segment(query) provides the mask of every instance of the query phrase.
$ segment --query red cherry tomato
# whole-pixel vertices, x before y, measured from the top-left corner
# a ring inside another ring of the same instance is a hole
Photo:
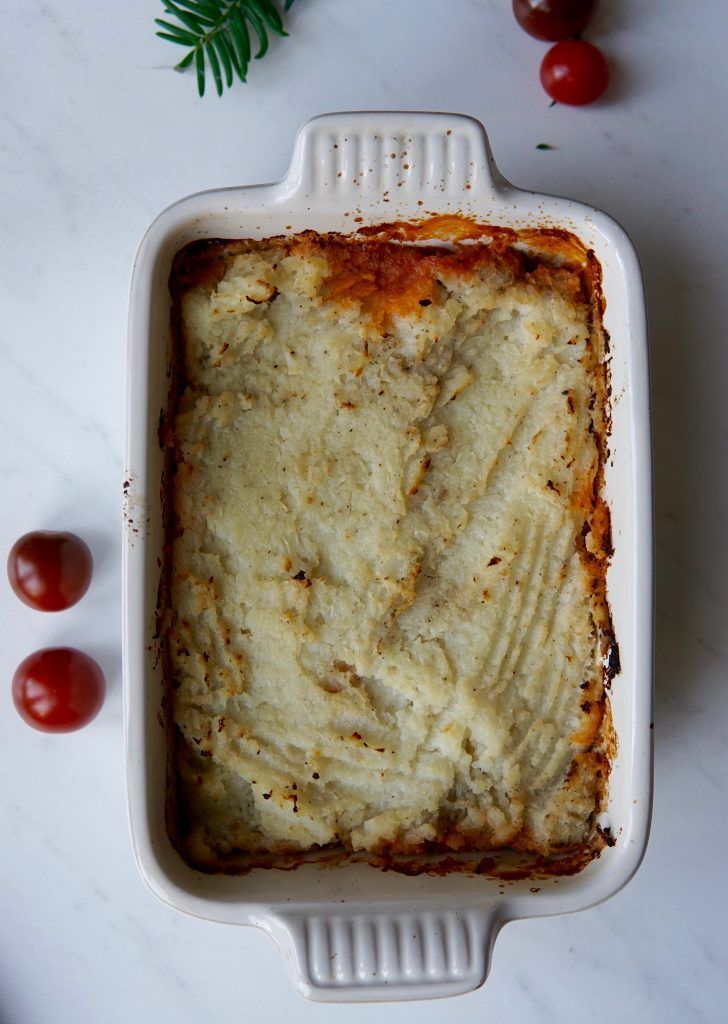
[[[600,50],[591,44],[578,40],[565,40],[554,45],[546,54],[541,64],[540,77],[544,89],[554,100],[564,104],[580,106],[594,102],[605,90],[609,81],[609,67]]]
[[[598,0],[513,0],[513,12],[520,26],[528,33],[538,39],[549,41],[557,41],[578,35],[585,29],[591,20],[598,6]]]
[[[14,544],[9,554],[7,566],[10,583],[17,596],[25,603],[36,610],[49,611],[64,610],[79,601],[89,587],[93,565],[91,552],[83,540],[71,533],[44,531],[34,531],[23,536]]]
[[[20,664],[13,677],[12,686],[13,701],[19,714],[31,726],[44,732],[68,732],[77,730],[90,722],[101,708],[105,694],[105,680],[102,670],[90,656],[73,648],[62,647],[42,649],[30,655]]]

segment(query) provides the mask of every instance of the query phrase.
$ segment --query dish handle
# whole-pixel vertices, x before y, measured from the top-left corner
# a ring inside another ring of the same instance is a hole
[[[423,213],[431,207],[441,210],[451,206],[454,212],[476,207],[482,212],[505,196],[513,188],[499,172],[494,162],[485,128],[479,121],[466,115],[446,113],[384,112],[325,113],[308,121],[298,131],[289,172],[280,184],[285,198],[315,199],[318,209],[353,201],[352,217],[359,198],[363,206],[388,203],[393,216],[404,206]]]
[[[353,911],[342,908],[341,913],[292,913],[267,919],[265,927],[283,953],[292,982],[303,996],[316,1001],[387,1001],[430,998],[461,994],[479,988],[487,977],[493,943],[501,924],[492,913],[485,910],[448,909],[424,911]]]

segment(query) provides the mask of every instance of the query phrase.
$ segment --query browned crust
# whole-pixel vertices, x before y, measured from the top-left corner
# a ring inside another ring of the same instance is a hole
[[[576,874],[582,870],[606,848],[614,846],[616,841],[609,830],[596,825],[593,834],[587,842],[566,848],[548,856],[529,850],[522,850],[513,846],[454,849],[442,843],[431,843],[397,852],[389,848],[370,854],[353,851],[341,845],[313,846],[307,851],[282,848],[275,852],[249,852],[237,850],[205,860],[190,858],[188,849],[176,840],[175,845],[184,858],[197,870],[209,874],[244,875],[255,869],[291,871],[308,864],[326,867],[335,867],[347,864],[366,864],[379,869],[414,876],[418,875],[441,876],[453,873],[485,876],[501,881],[543,880]]]
[[[289,870],[312,860],[333,864],[356,861],[409,874],[445,874],[454,871],[487,875],[506,881],[574,874],[615,841],[596,824],[596,815],[605,807],[609,770],[617,749],[607,692],[620,665],[606,592],[606,572],[612,552],[610,512],[603,498],[604,467],[608,452],[610,390],[607,335],[602,326],[604,303],[599,262],[577,237],[562,229],[546,228],[517,231],[450,215],[413,222],[393,222],[359,229],[356,235],[304,233],[261,240],[208,240],[189,244],[175,256],[170,277],[173,346],[167,414],[160,417],[160,443],[165,452],[162,491],[165,544],[159,591],[158,632],[163,642],[163,665],[167,689],[166,700],[171,703],[172,676],[168,640],[171,611],[171,550],[175,534],[173,483],[181,462],[169,424],[174,420],[178,400],[186,385],[180,298],[192,287],[216,284],[236,255],[279,244],[287,253],[325,254],[331,269],[324,286],[326,299],[345,304],[359,304],[376,334],[384,334],[391,316],[409,314],[432,301],[441,274],[467,276],[487,264],[507,270],[516,279],[561,291],[569,300],[589,305],[592,433],[598,450],[598,462],[573,497],[584,523],[578,551],[591,581],[595,612],[606,665],[601,682],[584,692],[583,720],[572,740],[589,747],[575,758],[565,784],[580,770],[589,770],[595,781],[595,810],[591,835],[586,842],[545,857],[526,828],[514,833],[505,852],[488,832],[467,835],[443,822],[436,841],[413,846],[400,841],[382,844],[374,855],[360,855],[340,844],[302,852],[284,848],[266,853],[237,851],[202,862],[192,859],[185,840],[186,825],[184,803],[180,798],[178,765],[189,751],[168,715],[167,827],[171,840],[185,859],[200,871],[240,874],[261,866]],[[423,245],[428,240],[456,245]]]

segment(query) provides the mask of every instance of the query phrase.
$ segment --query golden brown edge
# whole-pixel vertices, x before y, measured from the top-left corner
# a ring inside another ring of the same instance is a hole
[[[450,836],[447,843],[428,843],[418,850],[385,843],[375,854],[357,854],[337,845],[303,853],[299,850],[253,855],[238,850],[216,860],[215,865],[192,862],[182,837],[182,811],[178,798],[177,755],[181,739],[170,714],[165,712],[167,759],[165,811],[168,834],[175,848],[190,866],[209,873],[243,874],[257,867],[290,870],[310,861],[327,864],[362,863],[411,875],[461,873],[488,875],[505,881],[575,874],[616,840],[595,820],[606,804],[609,774],[617,747],[608,694],[614,676],[620,671],[618,646],[614,634],[606,590],[606,573],[613,550],[609,509],[602,495],[610,425],[609,337],[601,322],[605,306],[600,265],[595,255],[574,234],[559,228],[513,229],[484,224],[458,215],[444,215],[413,222],[394,222],[364,227],[353,234],[302,232],[296,235],[242,240],[209,239],[188,244],[175,255],[170,274],[172,350],[167,408],[160,414],[159,441],[164,453],[161,499],[165,548],[161,564],[157,622],[165,684],[163,708],[170,706],[171,668],[167,639],[171,620],[171,553],[175,530],[171,492],[177,457],[172,426],[178,397],[185,388],[182,336],[181,297],[190,287],[221,278],[231,257],[278,243],[290,250],[323,241],[329,251],[361,253],[354,262],[391,248],[393,243],[418,242],[418,257],[441,257],[445,252],[437,242],[466,243],[461,249],[466,263],[471,263],[477,249],[468,242],[487,243],[487,253],[507,262],[522,276],[528,269],[529,253],[536,257],[535,272],[544,265],[576,271],[589,307],[590,339],[593,351],[592,431],[598,451],[597,470],[576,498],[586,517],[579,550],[592,582],[605,667],[600,693],[585,693],[586,717],[579,740],[593,745],[575,758],[566,780],[588,764],[600,782],[589,840],[546,857],[529,849],[528,837],[520,834],[509,849],[490,849],[485,835],[480,850],[470,846],[458,851]],[[368,310],[377,321],[393,310],[376,308]],[[337,299],[366,302],[366,296],[338,294]],[[483,244],[476,246],[482,262]]]

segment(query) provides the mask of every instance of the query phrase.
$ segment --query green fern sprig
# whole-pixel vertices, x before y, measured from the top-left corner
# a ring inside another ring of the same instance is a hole
[[[156,35],[175,44],[189,47],[189,51],[176,66],[176,70],[183,71],[195,64],[199,96],[204,95],[207,67],[211,70],[218,95],[223,95],[223,81],[228,88],[232,86],[235,75],[245,83],[252,52],[251,28],[257,37],[256,59],[262,58],[268,50],[270,33],[280,36],[287,36],[281,15],[273,0],[173,0],[161,0],[166,13],[176,18],[176,23],[157,18],[154,23],[160,28]],[[288,11],[295,0],[284,0],[284,11]]]

